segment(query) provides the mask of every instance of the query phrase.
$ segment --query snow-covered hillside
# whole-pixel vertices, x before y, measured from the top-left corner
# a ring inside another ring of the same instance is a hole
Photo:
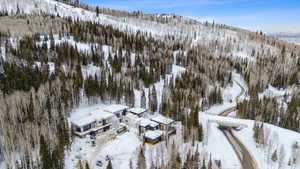
[[[180,154],[180,159],[184,163],[187,154],[199,150],[201,154],[201,161],[213,160],[216,166],[218,161],[222,163],[222,168],[238,169],[242,167],[240,159],[230,141],[220,129],[216,121],[240,124],[247,127],[234,133],[247,149],[257,162],[259,169],[279,168],[284,169],[300,169],[300,150],[294,146],[300,143],[300,134],[268,124],[264,125],[265,145],[257,145],[253,137],[254,133],[253,128],[255,121],[238,119],[236,111],[238,102],[249,98],[247,91],[258,86],[269,86],[263,89],[259,96],[277,97],[293,91],[291,86],[286,89],[277,89],[271,85],[277,75],[281,77],[289,76],[294,70],[298,71],[295,57],[289,57],[288,52],[292,53],[292,48],[286,47],[273,39],[257,34],[221,25],[196,22],[162,22],[136,17],[125,17],[94,12],[81,8],[72,6],[53,0],[0,0],[0,11],[6,11],[10,14],[18,13],[33,14],[46,14],[83,21],[89,21],[100,24],[93,25],[96,29],[102,25],[110,25],[119,30],[125,32],[121,39],[116,38],[115,32],[97,35],[92,31],[84,38],[77,38],[84,32],[81,28],[76,35],[73,31],[62,33],[54,33],[53,39],[45,38],[44,34],[32,43],[40,47],[50,48],[54,46],[62,51],[57,60],[55,50],[44,51],[50,73],[55,77],[55,71],[69,73],[78,86],[76,93],[76,105],[67,109],[66,117],[70,120],[77,113],[83,115],[95,107],[116,103],[149,109],[151,101],[156,100],[155,109],[150,116],[166,113],[162,109],[164,103],[168,108],[169,114],[174,113],[180,120],[184,119],[182,115],[191,116],[193,120],[186,120],[186,123],[193,123],[197,129],[201,127],[191,114],[197,114],[198,110],[204,110],[199,113],[199,121],[202,125],[204,134],[204,140],[200,142],[200,135],[185,131],[188,125],[180,122],[176,123],[178,132],[168,140],[153,146],[145,145],[145,155],[148,169],[153,162],[157,166],[168,163],[172,156],[172,142]],[[128,125],[129,131],[113,138],[109,135],[100,136],[96,147],[91,147],[91,138],[74,138],[65,153],[65,169],[74,169],[81,160],[89,162],[94,169],[98,160],[103,161],[106,167],[105,157],[109,155],[114,157],[112,164],[115,169],[131,169],[130,165],[136,168],[139,150],[144,141],[140,136],[137,129]],[[123,43],[128,44],[127,40],[121,43],[122,38],[127,39],[127,34],[135,34],[139,31],[145,33],[145,40],[133,39],[132,43],[145,44],[150,36],[157,40],[157,45],[144,45],[141,52],[133,47],[125,48]],[[115,101],[116,97],[108,97],[109,93],[102,94],[103,101],[98,92],[102,89],[116,91],[128,85],[131,103],[124,101],[125,93],[117,92],[120,99]],[[6,50],[5,45],[1,44],[0,49],[0,58],[14,61],[13,51]],[[7,40],[16,51],[23,46],[19,42],[23,37],[11,37]],[[40,53],[35,52],[33,65],[40,69],[45,66],[39,57]],[[74,60],[71,52],[65,52],[68,48],[58,48],[64,44],[68,44],[78,55]],[[74,24],[73,29],[90,24],[79,22],[69,22],[65,27]],[[156,72],[163,72],[146,85],[146,80],[154,78],[147,74],[154,74]],[[93,52],[101,54],[101,64],[97,61],[98,56],[89,56]],[[103,81],[103,86],[94,87],[92,83],[98,84],[98,77]],[[192,143],[183,138],[186,135],[194,137]],[[27,61],[21,57],[27,54],[22,53],[15,60]],[[13,169],[16,161],[21,161],[17,158],[10,161]],[[152,15],[172,19],[172,15]],[[66,89],[75,90],[75,84],[68,85]],[[227,110],[229,117],[218,117]],[[216,89],[216,96],[212,95],[209,89]],[[88,94],[88,89],[95,89],[96,93]],[[215,101],[209,97],[219,97],[221,101]],[[140,65],[136,64],[141,58],[144,63]],[[116,71],[113,66],[118,67],[121,62],[120,70]],[[274,153],[278,156],[276,160],[271,159]],[[156,63],[164,63],[155,68]],[[160,48],[161,44],[166,44],[164,48]],[[178,105],[178,109],[169,109]],[[59,58],[68,58],[68,62],[64,60]],[[200,109],[192,110],[199,105]],[[89,36],[98,38],[91,40]],[[0,165],[0,169],[8,167]],[[106,41],[100,39],[106,36]],[[128,63],[123,63],[124,57]],[[13,152],[19,155],[23,152]],[[125,79],[123,84],[120,79]],[[130,50],[126,56],[126,50]],[[145,75],[145,79],[140,78]],[[148,50],[144,49],[149,46]]]
[[[236,135],[248,149],[258,163],[258,166],[260,169],[277,168],[280,162],[284,169],[299,169],[300,159],[300,149],[293,149],[293,145],[300,144],[300,135],[299,133],[288,130],[272,125],[268,124],[264,124],[265,142],[266,143],[264,146],[256,144],[253,137],[254,133],[253,129],[254,121],[250,120],[243,120],[235,118],[227,117],[223,117],[202,113],[200,119],[201,117],[203,121],[207,122],[216,120],[226,122],[232,122],[246,125],[247,127],[239,131],[234,132]],[[230,150],[230,146],[225,137],[220,131],[217,127],[219,125],[213,122],[211,122],[205,125],[209,127],[208,140],[208,144],[207,149],[212,153],[213,157],[219,158],[223,161],[226,161],[226,167],[239,169],[239,163]],[[271,156],[277,150],[278,159],[282,157],[282,160],[272,161]],[[218,140],[218,144],[212,143],[213,138]],[[291,159],[295,158],[296,155],[296,159],[294,164],[291,164]],[[231,154],[230,158],[226,155]]]
[[[229,47],[228,45],[234,45],[231,51],[229,56],[245,59],[252,61],[256,59],[250,54],[254,50],[258,50],[263,47],[258,42],[251,40],[246,36],[242,36],[243,33],[219,27],[213,27],[199,22],[188,24],[182,22],[170,23],[167,24],[148,20],[131,17],[119,17],[102,14],[96,14],[95,12],[72,6],[52,0],[2,0],[0,6],[0,10],[12,13],[20,12],[28,14],[40,13],[44,13],[67,18],[72,18],[75,20],[90,21],[105,25],[111,25],[115,28],[131,33],[136,33],[137,31],[146,32],[157,38],[163,37],[167,35],[174,35],[175,38],[181,39],[193,46],[199,45],[211,45],[217,41],[219,41],[219,45],[224,45],[225,49]],[[270,55],[276,53],[277,49],[268,45],[263,44],[265,49],[270,51]],[[224,55],[224,50],[215,50],[215,56]],[[229,44],[232,43],[239,43],[239,45]]]
[[[58,15],[62,17],[68,18],[70,17],[74,19],[78,19],[84,21],[91,21],[106,25],[111,25],[121,30],[131,32],[142,31],[150,33],[154,35],[166,35],[168,34],[179,35],[181,31],[188,32],[184,29],[197,29],[201,26],[197,25],[193,25],[196,27],[188,27],[184,25],[179,24],[175,26],[174,25],[170,25],[154,22],[132,18],[118,17],[101,14],[98,15],[94,12],[90,11],[80,8],[75,7],[59,2],[52,0],[21,0],[23,1],[15,0],[2,0],[0,7],[1,10],[7,11],[10,13],[16,13],[18,10],[23,13],[29,14],[40,13],[44,13],[54,15]],[[190,36],[193,34],[190,32]]]
[[[270,34],[270,36],[286,41],[292,43],[299,45],[300,45],[300,33],[272,33],[274,34]]]

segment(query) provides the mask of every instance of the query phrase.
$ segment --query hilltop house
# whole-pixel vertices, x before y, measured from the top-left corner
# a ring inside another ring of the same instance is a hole
[[[99,109],[94,111],[83,116],[78,116],[71,119],[72,129],[75,134],[81,137],[83,137],[89,134],[93,133],[98,134],[110,130],[119,126],[119,121],[115,114],[108,112],[103,111]]]

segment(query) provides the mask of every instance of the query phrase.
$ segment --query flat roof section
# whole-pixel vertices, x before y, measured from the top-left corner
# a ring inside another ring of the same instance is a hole
[[[168,125],[174,122],[175,121],[171,119],[161,115],[159,115],[153,118],[151,118],[151,120],[156,122],[162,124]]]

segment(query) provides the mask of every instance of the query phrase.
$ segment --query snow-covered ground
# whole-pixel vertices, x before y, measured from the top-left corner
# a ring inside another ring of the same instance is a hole
[[[72,36],[66,37],[59,37],[59,35],[53,35],[54,44],[57,45],[64,43],[67,43],[71,45],[75,48],[82,52],[90,52],[92,46],[96,46],[96,44],[91,44],[79,42],[76,42]],[[51,44],[50,38],[46,41],[42,35],[41,37],[41,41],[36,44],[41,46],[45,44],[46,44],[49,49]]]
[[[142,20],[134,18],[116,17],[103,14],[100,14],[97,16],[96,12],[89,11],[81,8],[75,7],[59,2],[52,0],[21,0],[23,1],[15,0],[2,0],[0,7],[1,10],[5,10],[11,12],[17,12],[17,9],[20,9],[21,12],[29,14],[30,13],[39,13],[43,12],[54,15],[58,15],[62,17],[70,17],[75,20],[78,19],[84,21],[91,21],[99,23],[105,25],[111,25],[121,30],[131,32],[135,32],[139,30],[144,32],[148,32],[154,35],[162,36],[168,34],[181,35],[180,30],[189,29],[186,26],[178,24],[176,26],[164,24],[146,20]],[[185,34],[194,35],[190,32],[185,31]],[[190,25],[196,28],[200,25]],[[166,31],[161,31],[163,29]]]
[[[245,120],[228,117],[215,116],[202,113],[200,118],[204,119],[204,121],[208,121],[217,120],[227,122],[242,124],[246,125],[247,127],[239,131],[235,131],[236,135],[248,149],[257,162],[260,169],[278,168],[278,162],[272,162],[271,157],[275,150],[277,150],[278,160],[281,155],[285,156],[284,157],[283,164],[282,168],[287,169],[299,169],[300,159],[299,152],[296,162],[297,165],[288,165],[290,159],[292,159],[292,145],[298,142],[298,145],[300,145],[300,133],[295,132],[272,125],[264,123],[264,132],[266,144],[265,146],[260,146],[255,143],[253,136],[254,132],[253,131],[254,120]],[[211,152],[216,152],[212,155],[216,154],[215,156],[217,157],[223,154],[225,154],[222,159],[225,161],[230,161],[229,165],[234,168],[236,161],[232,161],[232,157],[226,155],[229,153],[232,155],[230,151],[231,151],[226,140],[225,136],[219,135],[220,131],[217,129],[215,129],[216,123],[210,124],[210,126],[208,137],[213,137],[207,139],[209,140],[215,138],[218,143],[217,145],[216,142],[208,143],[207,149]],[[219,138],[224,137],[224,140]],[[218,135],[220,137],[214,137]],[[227,153],[221,153],[225,151]]]
[[[222,164],[222,168],[227,169],[240,169],[241,167],[239,160],[230,144],[222,132],[217,128],[219,124],[208,122],[212,119],[206,118],[211,116],[205,114],[204,112],[200,117],[203,126],[204,132],[204,150],[206,153],[211,155],[212,159],[217,160],[221,160]],[[214,115],[210,115],[213,117],[214,117]]]
[[[79,160],[88,162],[91,168],[100,168],[95,165],[97,160],[101,160],[104,164],[104,168],[107,164],[104,158],[108,155],[113,158],[112,163],[114,168],[119,169],[130,169],[130,160],[135,167],[137,160],[137,156],[142,143],[142,139],[138,136],[138,132],[136,128],[130,128],[129,127],[130,131],[119,136],[113,139],[105,139],[106,137],[110,138],[109,133],[105,135],[97,137],[97,140],[100,140],[96,147],[91,146],[90,138],[75,138],[71,146],[70,150],[67,151],[65,163],[66,165],[66,169],[71,169],[75,168]],[[147,168],[149,168],[151,164],[159,165],[167,162],[170,157],[170,146],[166,144],[166,140],[157,145],[147,145],[146,143],[145,150],[146,150],[145,154],[146,158]],[[83,102],[78,108],[74,110],[71,114],[70,120],[76,118],[84,116],[98,108],[107,106],[103,104],[88,105]],[[177,126],[177,134],[170,139],[176,140],[175,142],[177,147],[181,153],[182,157],[187,153],[192,146],[188,143],[183,143],[183,140],[181,132],[181,126],[179,123]],[[158,105],[160,105],[162,97],[162,92],[164,83],[164,79],[162,79],[154,84],[157,92]],[[171,76],[180,76],[181,73],[185,71],[185,68],[179,66],[173,65],[171,74],[167,75],[167,79],[170,79]],[[92,74],[95,72],[99,71],[98,68],[90,64],[87,68],[83,68],[85,74]],[[135,89],[135,106],[140,108],[141,91]],[[146,98],[146,103],[148,103],[149,88],[144,89]],[[193,147],[194,152],[197,147]]]
[[[278,163],[281,163],[281,169],[300,169],[300,150],[299,148],[293,151],[292,146],[296,143],[300,144],[300,133],[285,129],[269,124],[264,124],[264,135],[265,145],[257,145],[254,140],[253,135],[253,126],[255,122],[252,120],[247,120],[237,119],[235,116],[236,112],[232,112],[230,117],[225,117],[217,116],[215,115],[235,105],[237,101],[234,98],[238,97],[241,90],[237,83],[243,86],[246,91],[247,89],[246,84],[238,74],[233,74],[234,83],[233,85],[222,90],[223,94],[224,104],[213,106],[204,112],[200,112],[199,118],[204,127],[205,146],[204,147],[206,151],[211,153],[213,159],[220,159],[223,163],[223,167],[233,169],[241,167],[238,159],[231,146],[228,142],[226,138],[218,128],[218,124],[214,121],[218,121],[245,125],[246,127],[239,131],[234,131],[235,135],[239,138],[257,162],[259,169],[265,169],[280,168]],[[289,93],[292,89],[285,90],[277,89],[271,86],[269,86],[267,90],[259,95],[262,96],[281,96]],[[271,159],[273,152],[277,150],[277,156],[278,160],[274,162]],[[240,96],[239,100],[246,98],[245,94]],[[292,159],[295,159],[295,164],[291,164]]]
[[[247,91],[247,86],[241,76],[237,73],[233,72],[232,74],[233,84],[221,90],[222,91],[223,103],[218,105],[213,106],[204,112],[200,112],[199,119],[203,126],[204,134],[204,150],[207,154],[211,154],[213,160],[222,160],[222,168],[227,169],[240,169],[241,167],[240,163],[232,147],[228,141],[223,133],[218,129],[218,125],[210,120],[218,120],[218,114],[227,109],[236,106],[237,99],[241,99],[245,97],[243,90],[240,85]]]
[[[48,62],[48,66],[49,74],[55,73],[54,72],[55,70],[55,66],[54,62]],[[35,64],[34,62],[35,66],[38,66],[36,67],[41,68],[41,62],[35,62]]]
[[[276,33],[270,34],[270,36],[286,41],[292,43],[299,45],[300,45],[300,35],[299,31],[298,33],[290,33],[286,32],[282,32],[280,33]]]
[[[103,138],[107,135],[102,136],[102,138],[97,139],[104,142],[98,143],[96,147],[92,147],[89,137],[85,138],[75,138],[72,144],[71,148],[68,152],[66,156],[65,164],[67,169],[74,169],[78,163],[79,159],[83,161],[87,161],[91,168],[97,168],[96,163],[99,159],[103,163],[104,167],[108,164],[105,159],[107,155],[111,156],[113,159],[112,161],[114,169],[115,168],[129,169],[129,163],[132,158],[135,158],[141,143],[138,136],[132,131],[130,131],[121,135],[114,139],[106,140]]]
[[[88,162],[91,169],[102,168],[96,165],[97,161],[101,161],[103,164],[103,168],[105,168],[107,164],[106,157],[107,156],[111,157],[112,161],[113,168],[118,169],[130,169],[130,163],[135,168],[137,164],[137,160],[140,149],[143,145],[142,138],[138,134],[138,130],[135,128],[130,128],[129,126],[129,131],[116,137],[111,136],[112,132],[107,132],[106,134],[98,136],[96,142],[96,146],[93,147],[91,141],[89,137],[84,138],[80,138],[76,137],[74,138],[70,149],[66,150],[65,165],[65,169],[73,169],[77,167],[80,159],[83,163]],[[194,145],[193,147],[191,143],[183,143],[183,136],[181,132],[181,124],[177,122],[177,130],[176,135],[171,136],[168,141],[163,141],[158,144],[154,145],[145,144],[145,149],[146,165],[148,169],[150,168],[151,164],[158,165],[165,164],[169,161],[172,156],[172,151],[171,147],[173,143],[175,143],[175,147],[178,151],[184,160],[186,154],[190,151],[195,152],[198,145],[198,150],[202,149],[200,143]],[[90,107],[82,108],[76,111],[75,115],[82,114],[86,113],[99,105],[95,105]]]
[[[244,88],[245,92],[249,89],[248,88],[245,82],[242,77],[238,73],[234,72],[232,74],[233,84],[228,86],[225,88],[221,89],[222,94],[223,102],[222,104],[215,105],[206,110],[205,113],[210,114],[214,114],[216,115],[223,111],[223,110],[236,106],[236,101],[239,101],[235,99],[237,99],[241,100],[241,99],[245,98],[245,96],[244,94],[240,95],[241,94],[243,90],[242,89],[239,85],[240,85]],[[236,97],[241,96],[238,98]]]
[[[271,85],[268,85],[268,87],[264,92],[259,94],[259,97],[264,97],[262,96],[271,97],[281,97],[285,95],[288,95],[296,88],[290,87],[286,89],[280,89],[276,88]]]
[[[5,52],[5,47],[0,47],[0,59],[1,57],[4,61],[6,58],[6,54],[5,56],[6,50]]]

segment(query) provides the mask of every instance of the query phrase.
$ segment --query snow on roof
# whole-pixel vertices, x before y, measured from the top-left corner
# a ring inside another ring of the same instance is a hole
[[[145,137],[153,140],[159,138],[157,137],[161,137],[163,134],[163,132],[159,130],[154,130],[156,131],[149,131],[145,132]]]
[[[128,110],[130,112],[135,114],[139,114],[138,115],[143,113],[147,111],[146,109],[140,108],[132,108]]]
[[[166,125],[170,124],[174,122],[175,121],[171,119],[161,115],[159,115],[155,117],[151,119],[151,120],[161,124],[165,124]]]
[[[104,108],[104,111],[111,112],[111,113],[115,113],[123,110],[128,109],[128,106],[120,105],[114,104],[116,105],[110,105]]]
[[[83,127],[82,126],[90,124],[96,121],[101,121],[99,120],[107,119],[113,116],[114,116],[114,114],[107,112],[99,110],[95,110],[97,111],[94,111],[88,114],[85,115],[87,116],[83,116],[71,119],[71,122],[77,126],[79,127]]]
[[[140,118],[139,125],[143,127],[149,126],[150,124],[151,127],[155,127],[159,125],[159,124],[155,122],[145,118]]]

